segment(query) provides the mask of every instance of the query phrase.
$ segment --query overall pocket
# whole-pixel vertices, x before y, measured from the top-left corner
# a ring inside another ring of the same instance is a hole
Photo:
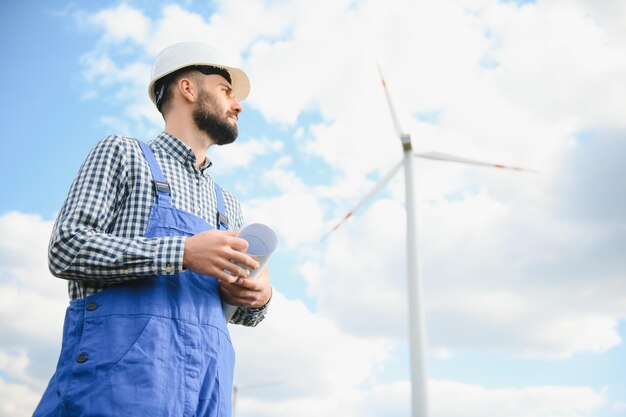
[[[167,392],[168,365],[167,361],[171,338],[171,320],[147,315],[113,315],[85,319],[81,341],[78,347],[69,385],[66,392],[61,394],[69,415],[130,416],[160,416],[162,412],[162,398]]]

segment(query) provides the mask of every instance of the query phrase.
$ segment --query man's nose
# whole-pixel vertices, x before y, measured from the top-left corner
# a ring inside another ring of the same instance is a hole
[[[243,110],[243,108],[239,102],[236,98],[233,98],[232,104],[231,105],[231,109],[237,113],[238,114],[242,112]]]

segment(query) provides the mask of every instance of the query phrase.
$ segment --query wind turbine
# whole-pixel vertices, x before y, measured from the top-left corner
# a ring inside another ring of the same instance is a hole
[[[282,384],[286,382],[282,380],[273,381],[240,387],[236,385],[233,385],[232,390],[232,413],[231,417],[236,417],[238,395],[240,391],[245,390],[245,391],[263,388],[270,386]]]
[[[451,162],[530,172],[537,172],[532,170],[464,158],[436,152],[417,153],[413,152],[411,139],[410,135],[402,130],[381,70],[379,65],[378,69],[396,134],[400,139],[403,150],[403,159],[396,164],[344,217],[341,221],[322,238],[322,241],[336,230],[358,210],[362,207],[396,175],[402,165],[404,166],[405,188],[406,200],[405,204],[406,212],[407,240],[407,268],[410,348],[412,417],[428,417],[426,353],[425,324],[423,304],[423,282],[418,257],[417,237],[418,233],[416,209],[417,205],[415,180],[414,157]]]

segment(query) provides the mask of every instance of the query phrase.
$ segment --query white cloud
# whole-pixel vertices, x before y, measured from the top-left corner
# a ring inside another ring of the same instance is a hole
[[[301,302],[287,299],[277,291],[273,300],[269,317],[262,325],[254,329],[231,327],[233,341],[238,353],[235,384],[239,389],[237,404],[238,415],[275,416],[301,415],[305,417],[340,413],[346,416],[377,416],[383,414],[390,417],[406,415],[409,407],[409,385],[406,381],[379,383],[376,378],[388,357],[391,345],[383,340],[356,337],[341,330],[329,319],[308,310]],[[579,417],[594,415],[596,409],[606,404],[606,394],[587,387],[540,386],[523,388],[488,388],[478,385],[445,380],[432,379],[429,384],[431,414],[446,417],[500,417],[504,415],[514,417],[536,416]]]
[[[617,331],[617,322],[616,317],[590,313],[577,315],[569,313],[569,317],[565,317],[546,320],[542,326],[532,330],[533,336],[546,348],[566,349],[563,356],[571,355],[579,351],[587,351],[601,353],[619,344],[621,340]]]
[[[256,160],[258,158],[268,154],[278,154],[282,150],[284,145],[281,141],[265,139],[248,139],[244,141],[238,141],[227,146],[212,146],[209,150],[209,157],[216,162],[215,169],[222,173],[227,173],[234,170],[239,171],[242,167],[249,171],[255,166],[259,165]]]
[[[273,197],[252,198],[243,202],[245,217],[252,222],[260,222],[273,226],[287,249],[294,249],[299,245],[318,241],[322,236],[324,212],[321,203],[313,192],[312,188],[303,183],[301,179],[292,171],[277,167],[262,173],[261,179],[257,184],[267,183],[272,185],[279,194]]]
[[[0,368],[11,380],[36,386],[37,382],[28,373],[27,368],[30,361],[24,350],[16,354],[11,354],[4,351],[0,351]]]
[[[29,386],[21,384],[14,384],[6,382],[3,378],[0,377],[0,415],[15,417],[31,417],[35,407],[39,401],[40,397],[40,393],[32,390]]]
[[[317,300],[319,310],[332,317],[345,329],[360,334],[403,338],[406,330],[406,286],[404,262],[405,256],[403,216],[403,209],[397,202],[382,200],[375,203],[362,217],[345,224],[344,228],[327,239],[322,253],[318,259],[312,258],[304,266],[301,271],[308,283],[310,292]]]
[[[625,98],[604,89],[605,77],[610,76],[613,82],[623,85],[626,81],[626,77],[618,73],[626,64],[626,57],[621,51],[621,46],[613,42],[606,31],[589,17],[589,12],[585,8],[573,6],[564,2],[540,2],[521,13],[513,13],[509,10],[494,16],[490,21],[503,46],[497,50],[496,59],[502,64],[498,84],[502,92],[515,104],[525,109],[532,109],[533,115],[550,123],[569,123],[574,127],[589,123],[600,123],[624,127],[623,119],[616,110]]]
[[[586,387],[562,387],[552,386],[525,388],[509,388],[489,389],[476,385],[463,384],[458,382],[441,380],[432,383],[433,409],[433,414],[445,417],[451,416],[478,417],[500,416],[519,417],[541,416],[562,417],[578,417],[595,415],[595,410],[606,402],[605,394]]]
[[[273,297],[270,314],[267,320],[254,330],[231,326],[231,331],[238,354],[238,383],[242,386],[275,381],[284,381],[279,391],[285,395],[303,397],[310,395],[332,397],[334,392],[352,389],[373,378],[382,363],[388,356],[390,344],[382,339],[378,340],[364,339],[342,331],[334,322],[318,314],[310,312],[301,301],[287,299],[277,290]],[[265,343],[257,343],[262,338]]]
[[[21,417],[31,415],[54,369],[60,349],[63,317],[68,301],[66,283],[51,276],[47,267],[47,244],[52,228],[52,222],[43,220],[40,216],[13,212],[0,215],[0,228],[3,232],[0,238],[0,302],[0,338],[3,342],[0,351],[0,414]]]
[[[234,4],[230,2],[221,2],[214,13],[207,18],[199,13],[188,10],[176,4],[168,5],[162,8],[160,17],[154,21],[152,38],[147,41],[144,45],[153,56],[171,43],[186,41],[199,41],[218,46],[222,51],[234,64],[238,64],[241,59],[240,54],[249,47],[250,43],[260,37],[271,39],[281,36],[286,29],[288,20],[288,16],[267,11],[267,6],[262,2],[247,0]]]
[[[429,414],[444,417],[580,417],[596,415],[596,410],[606,403],[606,394],[587,387],[569,387],[547,386],[524,388],[488,388],[478,385],[438,379],[430,379],[429,384]],[[355,415],[366,416],[376,416],[383,415],[393,417],[407,415],[408,409],[410,385],[406,382],[378,385],[365,393],[361,407]]]
[[[89,20],[92,25],[100,26],[105,36],[105,40],[112,42],[122,42],[129,39],[135,42],[144,42],[149,35],[150,21],[141,10],[134,8],[123,3],[112,9],[106,9],[99,12],[92,16]]]
[[[519,355],[568,357],[583,351],[602,353],[621,343],[616,322],[624,316],[626,299],[616,274],[577,279],[568,271],[574,253],[589,251],[596,244],[605,245],[595,239],[596,231],[554,217],[549,213],[537,213],[532,200],[520,207],[510,206],[483,191],[453,200],[422,204],[420,220],[420,257],[424,270],[426,310],[430,345],[435,351],[453,352],[464,348],[503,351]],[[312,258],[300,269],[320,310],[332,317],[344,328],[358,334],[376,334],[402,340],[405,336],[406,298],[403,207],[395,200],[379,200],[329,238],[318,258]],[[620,263],[619,258],[609,260],[615,269]],[[350,291],[358,282],[359,292]]]
[[[10,283],[16,285],[16,290],[30,290],[41,295],[48,295],[66,282],[56,279],[52,279],[47,267],[47,252],[48,240],[52,230],[53,222],[44,220],[39,215],[27,214],[13,211],[0,215],[0,228],[2,232],[0,239],[0,260],[2,267],[0,273],[3,283]]]
[[[493,109],[496,115],[529,114],[534,125],[544,121],[576,128],[586,121],[608,122],[623,126],[618,109],[625,99],[600,87],[606,75],[621,84],[626,83],[626,76],[620,75],[626,59],[620,51],[620,43],[591,18],[585,4],[568,2],[537,3],[523,7],[492,1],[463,4],[444,2],[429,4],[393,2],[329,2],[295,6],[288,2],[263,3],[248,1],[235,6],[223,1],[209,19],[176,5],[165,6],[158,17],[151,20],[137,9],[124,5],[98,12],[93,18],[101,27],[105,44],[118,48],[123,40],[132,39],[141,50],[141,58],[151,56],[167,45],[182,40],[197,40],[221,44],[237,61],[249,49],[246,65],[254,81],[250,103],[271,120],[292,123],[305,110],[319,111],[328,120],[350,120],[351,113],[375,126],[390,126],[379,119],[381,97],[374,62],[379,58],[395,91],[400,113],[405,116],[422,111],[442,111],[447,125],[454,123],[457,130],[462,130],[461,120],[448,118],[464,109],[482,114]],[[491,135],[475,125],[479,136],[490,140],[508,130],[495,116]],[[593,7],[592,13],[602,23],[610,21],[607,8]],[[499,65],[495,70],[481,68],[486,53]],[[119,22],[134,21],[132,30]],[[321,32],[316,19],[325,22]]]
[[[429,380],[429,406],[430,414],[442,417],[586,417],[596,416],[597,411],[607,403],[606,393],[586,387],[571,387],[545,386],[525,388],[504,388],[492,389],[481,386],[446,380]],[[301,398],[293,397],[279,402],[269,394],[271,385],[256,391],[242,392],[237,402],[237,415],[243,416],[282,417],[296,414],[303,417],[323,415],[333,415],[338,412],[345,416],[373,417],[378,416],[399,417],[409,414],[410,394],[410,383],[402,381],[355,390],[349,393],[337,392],[333,399],[325,398]]]
[[[43,343],[50,345],[60,344],[61,328],[59,324],[62,323],[67,302],[67,291],[65,283],[59,281],[56,286],[45,294],[40,293],[40,288],[36,288],[37,284],[46,279],[51,281],[55,279],[48,274],[40,276],[31,276],[34,282],[25,288],[14,282],[7,284],[0,285],[1,298],[0,313],[0,334],[12,342],[6,342],[6,346],[18,345],[25,341],[36,344]],[[29,306],[37,306],[37,308],[29,308]]]

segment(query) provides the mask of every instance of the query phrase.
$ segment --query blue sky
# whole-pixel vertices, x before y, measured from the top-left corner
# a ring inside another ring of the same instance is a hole
[[[402,156],[378,78],[376,62],[382,66],[404,130],[411,133],[416,151],[439,151],[476,159],[537,168],[541,174],[525,174],[423,160],[418,161],[420,250],[425,286],[430,401],[433,416],[614,417],[626,415],[625,352],[626,323],[626,203],[620,181],[624,177],[626,85],[626,8],[620,1],[445,1],[425,3],[406,1],[283,1],[185,1],[19,2],[3,5],[0,15],[3,92],[0,99],[2,113],[0,231],[0,416],[29,416],[53,370],[59,349],[62,320],[66,304],[65,283],[48,275],[45,251],[52,223],[77,170],[93,143],[109,133],[120,133],[148,140],[162,129],[160,117],[145,93],[152,59],[162,47],[185,39],[219,45],[250,74],[252,91],[240,120],[240,138],[231,146],[209,150],[214,178],[242,199],[246,221],[267,223],[279,233],[280,249],[270,264],[275,293],[270,316],[257,329],[231,329],[238,353],[236,384],[241,387],[282,381],[277,385],[241,392],[237,416],[408,416],[409,400],[405,276],[403,179],[401,173],[352,219],[323,243],[320,239]]]

